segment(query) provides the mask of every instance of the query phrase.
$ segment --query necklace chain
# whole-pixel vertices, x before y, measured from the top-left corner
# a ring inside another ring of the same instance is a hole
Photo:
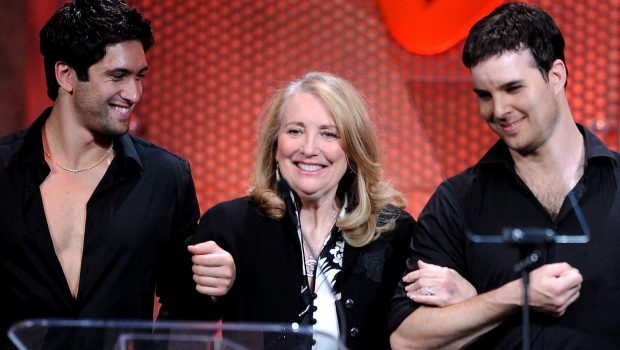
[[[306,268],[306,276],[311,277],[316,277],[316,273],[318,262],[319,257],[323,248],[327,242],[328,237],[337,221],[339,216],[339,212],[337,212],[336,216],[329,229],[319,250],[318,254],[315,253],[309,243],[306,239],[305,234],[304,236],[302,232],[302,240],[307,244],[303,244],[304,249],[304,255],[306,255],[306,249],[309,257],[304,257],[305,264]]]
[[[78,173],[87,171],[92,169],[96,167],[100,164],[108,157],[111,152],[113,148],[113,143],[112,143],[103,156],[93,164],[85,168],[79,169],[74,169],[66,167],[62,165],[54,158],[49,154],[46,151],[44,147],[43,149],[43,153],[55,164],[62,169],[69,172],[74,173]]]

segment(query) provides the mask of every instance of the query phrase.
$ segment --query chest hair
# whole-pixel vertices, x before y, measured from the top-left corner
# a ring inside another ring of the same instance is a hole
[[[524,179],[524,181],[536,198],[549,214],[552,219],[556,218],[558,214],[566,196],[570,190],[567,186],[561,183],[561,181],[534,181],[530,179]]]
[[[538,174],[535,176],[529,176],[517,170],[518,175],[524,182],[539,202],[545,209],[547,211],[551,218],[555,220],[567,195],[575,186],[583,174],[584,166],[580,165],[573,177],[568,181],[563,179],[559,176],[555,176],[547,174]]]

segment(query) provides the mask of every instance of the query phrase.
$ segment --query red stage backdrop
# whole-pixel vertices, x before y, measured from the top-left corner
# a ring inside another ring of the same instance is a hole
[[[477,114],[468,74],[460,62],[462,39],[445,51],[430,56],[409,52],[391,36],[384,23],[380,4],[393,1],[355,0],[319,0],[297,1],[271,0],[228,0],[224,1],[182,0],[175,1],[129,0],[151,18],[155,31],[156,43],[148,55],[150,70],[144,85],[144,97],[136,112],[143,136],[189,159],[192,165],[199,200],[203,211],[217,202],[246,194],[252,170],[255,150],[258,111],[273,88],[310,70],[329,71],[349,79],[364,93],[370,103],[381,141],[385,173],[406,195],[410,202],[409,210],[415,216],[441,180],[473,164],[495,140]],[[567,62],[570,73],[568,88],[569,99],[576,119],[597,131],[611,148],[618,149],[620,70],[620,0],[539,0],[534,2],[549,11],[562,29],[567,41]],[[43,81],[40,56],[28,60],[27,112],[30,121],[42,107],[50,103],[44,98]],[[52,10],[40,7],[42,1],[30,0],[35,6],[30,6],[31,51],[36,50],[43,12]],[[425,27],[414,29],[427,38],[437,34],[431,26],[424,33]],[[443,1],[423,1],[429,6]]]

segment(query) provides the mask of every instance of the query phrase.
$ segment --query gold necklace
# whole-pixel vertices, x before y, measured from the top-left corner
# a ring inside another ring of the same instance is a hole
[[[96,167],[106,159],[111,152],[113,148],[113,143],[112,143],[103,156],[97,161],[93,164],[85,168],[79,169],[74,169],[68,168],[60,164],[58,161],[45,151],[45,148],[43,148],[43,153],[55,164],[62,169],[69,172],[74,173],[78,173],[90,170]]]

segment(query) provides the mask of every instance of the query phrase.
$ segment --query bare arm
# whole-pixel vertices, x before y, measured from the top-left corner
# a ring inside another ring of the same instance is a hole
[[[518,300],[520,295],[518,281],[514,281],[496,290],[476,296],[459,303],[444,307],[421,306],[405,319],[391,336],[390,340],[393,349],[404,349],[461,348],[497,326],[509,315],[519,310],[519,304]]]
[[[408,316],[392,334],[390,340],[393,349],[444,348],[457,349],[466,346],[499,325],[510,315],[519,311],[523,296],[521,280],[514,280],[495,290],[476,296],[453,305],[442,307],[421,306]],[[569,305],[577,299],[581,285],[582,278],[578,271],[565,263],[556,263],[542,266],[530,273],[530,305],[536,310],[558,316],[563,315]]]

